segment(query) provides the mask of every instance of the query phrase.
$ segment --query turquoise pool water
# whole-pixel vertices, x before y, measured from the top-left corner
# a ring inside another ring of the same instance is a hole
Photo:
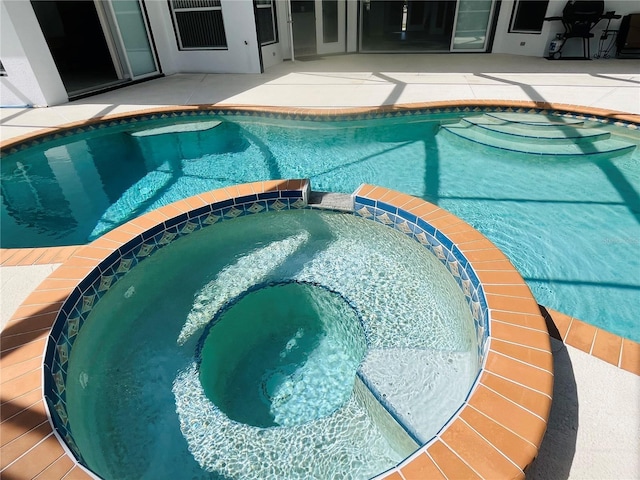
[[[201,349],[198,354],[200,382],[207,397],[230,419],[241,423],[264,428],[299,425],[328,416],[344,405],[352,394],[356,372],[366,353],[366,337],[355,309],[338,294],[310,284],[290,282],[264,286],[243,296],[233,307],[224,312],[203,335]]]
[[[3,158],[2,163],[2,248],[84,243],[133,217],[186,196],[227,185],[271,178],[309,177],[315,190],[351,192],[363,182],[377,184],[421,197],[453,212],[482,232],[504,251],[527,281],[539,303],[640,342],[640,239],[640,151],[610,158],[577,156],[560,158],[505,153],[452,139],[440,130],[440,122],[456,122],[456,118],[434,115],[335,123],[254,119],[238,116],[205,119],[223,121],[218,127],[175,135],[133,136],[136,131],[163,126],[162,122],[146,125],[129,125],[69,138]],[[596,125],[600,129],[609,129],[633,143],[639,143],[638,132]]]
[[[391,228],[348,214],[310,210],[295,210],[242,217],[197,231],[155,252],[113,285],[93,307],[73,345],[68,364],[65,395],[69,428],[87,466],[105,479],[173,478],[290,480],[299,479],[367,479],[398,463],[436,434],[462,404],[480,368],[477,339],[469,307],[454,278],[435,256],[413,239]],[[396,416],[383,413],[383,402]]]

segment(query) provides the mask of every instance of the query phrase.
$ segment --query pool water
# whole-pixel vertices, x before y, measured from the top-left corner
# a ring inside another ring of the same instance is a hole
[[[75,441],[89,467],[103,478],[324,479],[328,478],[365,479],[387,470],[435,435],[462,404],[480,368],[477,341],[470,310],[457,283],[436,257],[414,240],[386,226],[348,214],[310,210],[293,210],[252,215],[210,226],[171,243],[132,269],[96,303],[77,337],[69,359],[66,392],[67,413]],[[381,410],[381,400],[396,413],[393,422]]]
[[[579,156],[559,158],[503,153],[455,140],[438,129],[441,122],[456,122],[453,117],[432,115],[349,122],[309,122],[241,117],[204,117],[206,121],[219,120],[223,122],[214,128],[171,135],[132,136],[138,132],[168,123],[131,124],[58,141],[47,147],[35,147],[2,159],[2,247],[21,247],[85,243],[131,218],[190,195],[233,184],[268,179],[309,177],[314,190],[353,192],[363,181],[405,192],[437,204],[466,220],[500,247],[527,281],[539,303],[628,338],[640,341],[640,239],[640,150],[612,158]],[[640,144],[639,132],[595,124],[599,130],[608,129],[631,143]]]
[[[200,382],[208,398],[231,420],[258,427],[288,426],[299,425],[328,416],[346,403],[353,390],[356,372],[366,352],[366,339],[356,311],[340,296],[320,287],[292,282],[279,285],[272,285],[250,292],[224,313],[206,333],[199,359]]]

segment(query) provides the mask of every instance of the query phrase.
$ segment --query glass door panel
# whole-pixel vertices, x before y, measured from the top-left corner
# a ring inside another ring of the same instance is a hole
[[[316,41],[316,6],[314,0],[290,0],[294,53],[295,57],[313,55],[317,54]]]
[[[393,52],[397,51],[428,52],[449,51],[451,43],[455,14],[456,0],[362,0],[361,9],[360,50],[367,52]]]
[[[134,79],[157,73],[158,69],[148,33],[147,26],[138,0],[119,0],[114,2],[110,2],[116,22],[116,27],[122,41],[128,66],[132,77]]]
[[[455,27],[455,32],[451,48],[454,51],[486,51],[487,45],[488,32],[492,16],[494,0],[459,0],[458,8]]]
[[[321,14],[316,16],[316,25],[317,53],[320,54],[338,53],[346,51],[345,34],[345,0],[315,0],[315,7],[317,12],[321,12]]]

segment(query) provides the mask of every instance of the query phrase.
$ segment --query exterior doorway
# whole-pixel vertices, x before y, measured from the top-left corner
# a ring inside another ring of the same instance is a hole
[[[456,7],[456,0],[362,0],[361,5],[361,23],[360,50],[366,52],[385,52],[404,51],[427,52],[449,52],[454,26]]]
[[[346,51],[346,0],[290,0],[293,43],[292,52],[294,58],[335,53],[341,53]]]
[[[134,80],[159,73],[158,65],[152,47],[145,18],[140,3],[136,0],[120,0],[116,2],[105,2],[89,0],[32,0],[31,3],[50,51],[68,95],[71,98]]]
[[[360,30],[359,37],[360,51],[386,53],[403,52],[486,52],[489,48],[493,16],[497,0],[360,0]]]

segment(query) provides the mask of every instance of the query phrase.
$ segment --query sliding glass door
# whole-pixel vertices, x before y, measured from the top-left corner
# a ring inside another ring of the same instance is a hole
[[[32,0],[31,4],[68,95],[70,98],[100,90],[158,73],[159,69],[152,46],[145,17],[139,0],[102,1],[98,0]]]
[[[449,51],[453,29],[456,0],[362,0],[361,7],[360,50],[366,52],[388,52],[401,51],[430,52]]]
[[[124,49],[126,62],[132,79],[136,79],[158,73],[158,67],[152,47],[146,23],[139,0],[119,0],[110,2],[112,9],[117,33],[121,40],[122,49]]]
[[[488,34],[495,0],[360,0],[360,52],[439,52],[462,51],[486,51]]]

